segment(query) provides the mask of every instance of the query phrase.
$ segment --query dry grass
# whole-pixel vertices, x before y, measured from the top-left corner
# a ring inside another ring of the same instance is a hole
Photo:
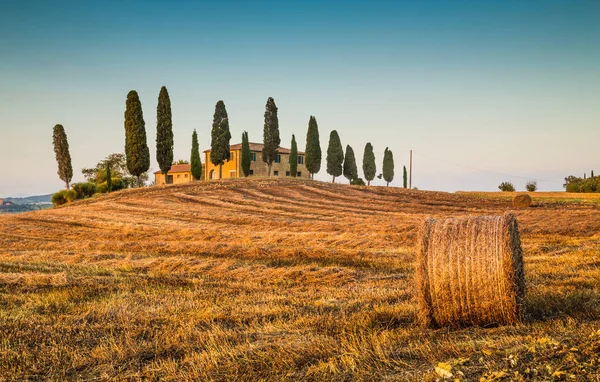
[[[489,329],[427,330],[416,325],[413,281],[417,225],[427,216],[441,217],[500,214],[511,208],[509,200],[379,187],[351,187],[298,180],[276,181],[258,179],[223,181],[125,191],[50,210],[0,218],[0,380],[89,380],[130,379],[201,380],[433,380],[448,372],[462,381],[499,376],[544,380],[573,374],[575,380],[598,380],[600,344],[600,207],[594,203],[536,203],[536,208],[516,211],[521,232],[527,283],[527,315],[524,324]]]

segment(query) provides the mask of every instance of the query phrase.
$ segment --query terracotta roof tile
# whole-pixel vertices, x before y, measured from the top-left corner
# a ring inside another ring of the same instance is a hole
[[[172,165],[171,170],[167,173],[175,173],[190,172],[191,170],[191,165],[189,164],[181,164],[179,165]],[[159,170],[155,172],[153,173],[155,174],[159,174],[162,172]]]

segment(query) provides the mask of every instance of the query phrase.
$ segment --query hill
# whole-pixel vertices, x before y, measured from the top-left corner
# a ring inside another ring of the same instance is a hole
[[[51,194],[46,195],[41,195],[26,197],[14,197],[2,198],[6,201],[12,202],[17,205],[42,204],[51,204]]]
[[[500,214],[510,208],[510,200],[382,187],[354,187],[299,180],[241,179],[127,190],[78,202],[55,209],[0,217],[0,338],[0,375],[38,379],[153,378],[179,380],[233,379],[296,380],[347,380],[352,379],[435,380],[438,361],[461,381],[505,375],[544,380],[559,376],[598,377],[600,342],[600,206],[596,203],[562,203],[537,199],[535,208],[516,211],[522,234],[527,285],[527,322],[514,327],[425,330],[414,325],[413,283],[415,231],[424,218],[479,214]]]

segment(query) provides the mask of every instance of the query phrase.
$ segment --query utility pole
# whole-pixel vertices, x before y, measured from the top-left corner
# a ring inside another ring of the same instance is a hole
[[[412,150],[410,150],[410,162],[409,169],[410,167],[409,174],[409,189],[412,189]]]

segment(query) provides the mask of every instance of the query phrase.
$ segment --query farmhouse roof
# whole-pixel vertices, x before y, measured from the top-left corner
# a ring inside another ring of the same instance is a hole
[[[264,146],[265,145],[261,143],[257,143],[249,142],[249,146],[251,151],[254,152],[262,152]],[[290,154],[291,150],[287,148],[281,147],[280,146],[277,150],[279,154]],[[230,150],[241,150],[242,146],[241,142],[238,144],[230,145]],[[209,149],[204,151],[204,153],[207,153],[212,151]],[[303,155],[306,153],[298,151],[298,154]]]
[[[171,168],[168,173],[174,173],[191,172],[191,165],[189,164],[181,164],[177,165],[172,165]],[[153,173],[155,174],[159,174],[162,172],[159,170],[155,172]]]

